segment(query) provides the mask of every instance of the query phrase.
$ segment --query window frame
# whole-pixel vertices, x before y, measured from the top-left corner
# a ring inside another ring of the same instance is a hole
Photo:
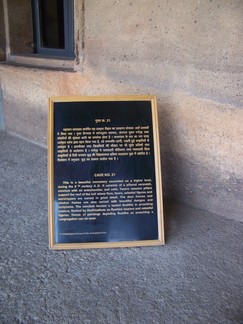
[[[34,53],[45,56],[52,57],[56,57],[73,58],[75,57],[74,50],[74,9],[73,0],[63,0],[64,18],[64,49],[52,48],[46,48],[42,46],[41,41],[41,31],[39,9],[39,0],[32,0],[33,19],[34,39]]]

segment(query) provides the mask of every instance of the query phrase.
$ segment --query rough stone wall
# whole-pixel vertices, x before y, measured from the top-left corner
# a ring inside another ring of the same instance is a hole
[[[207,210],[242,221],[243,200],[242,143],[243,139],[242,126],[243,119],[242,86],[242,60],[243,44],[241,40],[243,27],[243,2],[239,0],[180,1],[172,0],[125,0],[121,1],[109,0],[100,1],[88,0],[83,9],[81,2],[75,0],[76,73],[72,73],[6,66],[0,66],[4,100],[5,118],[7,129],[42,144],[46,145],[47,121],[47,98],[54,95],[148,94],[155,94],[158,98],[158,106],[164,191],[165,194]]]
[[[86,1],[86,18],[87,22],[85,36],[86,61],[93,69],[106,75],[111,79],[119,79],[123,82],[129,83],[141,87],[151,87],[155,89],[172,91],[179,90],[204,98],[215,100],[221,103],[228,103],[240,106],[240,66],[242,69],[242,45],[241,32],[243,28],[243,2],[239,0],[230,1],[226,0],[199,1],[157,0],[150,1],[144,0],[124,0],[122,1]]]

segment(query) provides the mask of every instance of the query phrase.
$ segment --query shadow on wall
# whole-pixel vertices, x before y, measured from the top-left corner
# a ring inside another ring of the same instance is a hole
[[[172,108],[172,110],[177,108],[168,103],[158,104],[158,118],[160,122],[159,128],[160,134],[161,161],[162,172],[163,182],[163,191],[164,195],[168,198],[175,198],[179,194],[176,190],[176,184],[175,186],[176,179],[176,175],[182,175],[184,171],[181,164],[179,160],[174,161],[173,157],[173,153],[177,148],[173,147],[174,137],[174,130],[175,126],[169,112]]]
[[[243,202],[242,204],[243,184],[242,179],[237,178],[235,174],[229,170],[222,176],[220,168],[216,165],[214,166],[197,157],[190,146],[190,134],[182,135],[188,131],[179,120],[173,117],[173,112],[179,107],[173,106],[173,103],[164,102],[159,104],[158,108],[160,135],[161,159],[163,182],[163,192],[165,197],[175,199],[196,207],[200,209],[205,209],[210,212],[231,218],[242,222],[242,214]],[[203,157],[203,147],[201,154]]]
[[[221,192],[225,184],[219,183],[219,178],[217,174],[217,170],[213,170],[207,165],[200,163],[192,158],[189,159],[187,155],[191,152],[191,157],[194,153],[190,151],[189,143],[185,143],[180,136],[185,130],[178,120],[173,117],[173,112],[179,108],[170,103],[166,102],[166,103],[159,104],[158,115],[160,122],[159,126],[160,130],[161,161],[163,178],[163,190],[165,197],[179,200],[190,204],[193,199],[195,206],[200,208],[203,202],[214,199],[219,195],[218,188],[221,187]],[[185,152],[184,155],[177,152]]]
[[[166,197],[186,202],[190,204],[192,198],[195,204],[199,207],[203,199],[208,199],[207,196],[213,197],[213,194],[217,195],[218,194],[214,189],[215,184],[218,182],[217,170],[211,170],[210,167],[193,159],[194,152],[192,152],[189,146],[189,141],[187,141],[180,136],[187,132],[184,125],[175,118],[174,113],[178,108],[171,103],[168,102],[159,104],[158,115],[160,122],[160,131],[161,160],[163,179],[163,192]],[[188,153],[192,157],[188,158]]]

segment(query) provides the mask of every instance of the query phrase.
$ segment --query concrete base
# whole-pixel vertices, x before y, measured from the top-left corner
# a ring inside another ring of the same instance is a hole
[[[166,245],[162,247],[112,249],[102,250],[54,251],[48,250],[47,205],[47,186],[46,149],[40,147],[5,133],[0,133],[1,163],[0,174],[1,200],[0,207],[1,225],[0,229],[1,245],[1,308],[0,323],[7,323],[109,323],[113,324],[158,323],[243,323],[242,305],[243,289],[241,274],[242,263],[240,245],[243,234],[243,224],[236,221],[202,211],[174,201],[165,203],[166,233]]]

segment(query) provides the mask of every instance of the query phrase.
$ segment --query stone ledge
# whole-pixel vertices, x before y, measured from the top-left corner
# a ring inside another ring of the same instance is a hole
[[[56,70],[64,70],[68,72],[75,72],[75,63],[74,59],[60,58],[55,57],[53,58],[38,55],[34,54],[25,54],[23,55],[10,55],[8,59],[5,63],[6,64],[23,66],[25,67],[38,68]]]

